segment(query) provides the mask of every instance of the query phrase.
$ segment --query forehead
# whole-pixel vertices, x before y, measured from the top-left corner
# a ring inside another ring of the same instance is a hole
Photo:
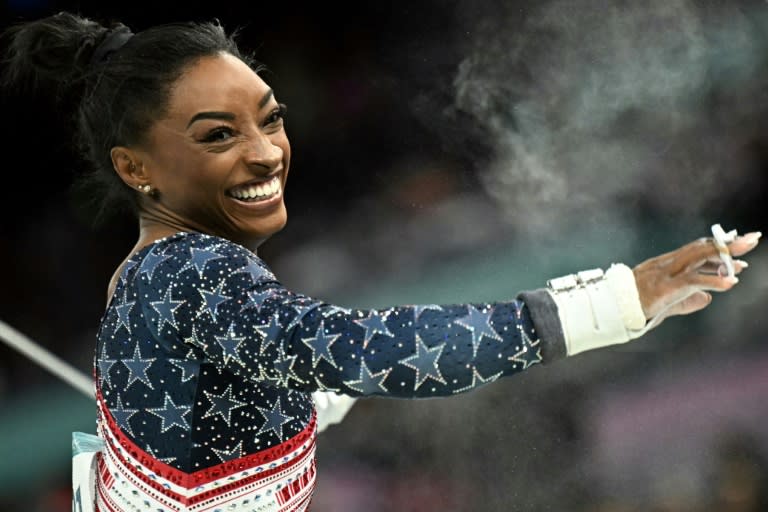
[[[170,115],[191,115],[202,110],[220,110],[228,107],[232,109],[236,107],[252,109],[270,88],[249,66],[239,59],[229,54],[222,54],[217,56],[201,58],[190,66],[186,70],[175,83],[170,94]]]

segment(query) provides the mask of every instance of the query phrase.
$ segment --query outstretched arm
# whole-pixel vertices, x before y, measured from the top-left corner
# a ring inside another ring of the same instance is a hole
[[[737,276],[748,266],[745,261],[733,259],[749,252],[757,246],[760,236],[757,232],[737,238],[734,231],[731,238],[718,225],[713,227],[713,238],[702,238],[673,251],[647,260],[630,269],[623,265],[609,268],[606,284],[607,300],[614,302],[616,307],[608,309],[608,314],[618,314],[614,320],[619,322],[618,342],[638,337],[658,325],[668,316],[689,314],[705,308],[712,300],[711,291],[723,292],[732,288],[738,281]],[[551,331],[550,335],[555,338],[565,337],[565,323],[559,318],[566,312],[558,311],[554,290],[523,292],[521,298],[528,301],[529,308],[539,321],[538,330],[542,332]],[[355,403],[356,398],[329,392],[313,392],[318,413],[318,428],[321,432],[330,425],[340,422]],[[561,346],[572,354],[595,347],[595,339],[600,337],[586,331],[581,336],[592,337],[580,343],[572,338]],[[560,301],[562,309],[569,307],[565,302]],[[601,271],[592,276],[604,276]],[[570,332],[571,338],[578,333]],[[541,322],[549,324],[546,328]]]

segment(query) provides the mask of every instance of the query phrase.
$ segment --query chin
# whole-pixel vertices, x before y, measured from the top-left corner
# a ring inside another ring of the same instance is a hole
[[[257,246],[264,242],[272,236],[282,230],[287,225],[287,217],[284,207],[281,211],[261,220],[250,229],[244,230],[243,237],[249,240],[249,246]]]

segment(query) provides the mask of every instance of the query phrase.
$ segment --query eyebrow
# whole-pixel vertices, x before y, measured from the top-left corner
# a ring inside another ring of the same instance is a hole
[[[207,119],[234,121],[235,115],[229,112],[215,111],[204,111],[196,114],[191,118],[187,125],[188,128],[197,121]],[[261,110],[272,98],[274,93],[272,89],[269,89],[259,102],[258,106]]]
[[[262,108],[272,99],[273,95],[273,90],[270,88],[265,94],[259,102],[259,108]]]

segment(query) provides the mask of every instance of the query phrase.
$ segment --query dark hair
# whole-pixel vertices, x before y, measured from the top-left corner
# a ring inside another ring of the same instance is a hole
[[[117,145],[131,145],[141,143],[151,125],[165,114],[172,85],[189,65],[201,58],[225,52],[241,59],[256,71],[261,70],[250,55],[242,55],[235,41],[236,33],[227,34],[219,21],[170,23],[147,28],[129,38],[130,30],[121,23],[104,24],[72,13],[63,12],[52,16],[11,26],[3,35],[8,40],[4,57],[3,86],[17,88],[24,93],[53,93],[61,104],[74,103],[75,143],[77,149],[91,168],[76,179],[75,186],[96,210],[92,218],[99,224],[125,207],[135,214],[138,206],[138,194],[123,183],[113,168],[110,153],[111,148]],[[119,47],[104,55],[105,47]]]

